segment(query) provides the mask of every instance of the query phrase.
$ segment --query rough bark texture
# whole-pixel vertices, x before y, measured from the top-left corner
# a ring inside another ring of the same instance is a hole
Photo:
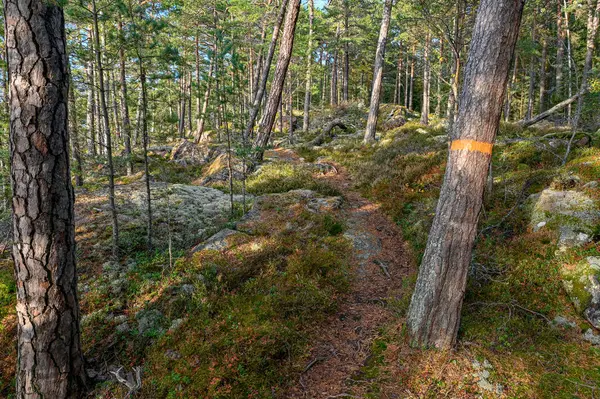
[[[481,208],[493,143],[498,129],[510,66],[518,34],[524,4],[524,0],[481,0],[472,40],[457,120],[454,127],[453,142],[436,211],[408,314],[407,323],[412,345],[448,348],[455,344],[460,318],[472,248],[476,232],[478,218]],[[472,147],[463,144],[473,143]]]
[[[85,390],[85,374],[80,342],[79,309],[76,291],[77,287],[74,232],[74,196],[70,178],[68,148],[69,142],[67,105],[69,84],[63,12],[61,8],[40,0],[6,0],[4,4],[6,27],[6,42],[9,76],[11,171],[13,195],[13,255],[17,285],[18,348],[17,381],[17,398],[80,398]]]
[[[274,27],[272,38],[267,56],[264,64],[260,82],[250,112],[250,117],[244,132],[244,140],[246,141],[250,136],[254,129],[260,106],[263,100],[264,95],[266,91],[267,83],[270,69],[282,24],[288,7],[289,0],[283,0],[280,9],[277,20]],[[281,47],[283,47],[283,38],[282,43]],[[285,70],[287,71],[287,65]],[[285,71],[283,75],[285,76]]]
[[[285,23],[280,45],[280,49],[271,87],[265,108],[264,113],[254,145],[259,148],[256,155],[257,160],[262,160],[263,153],[263,149],[267,146],[275,120],[282,93],[285,79],[291,57],[295,35],[295,29],[300,7],[300,0],[290,0],[285,18]]]
[[[366,144],[375,140],[376,127],[378,115],[383,75],[385,49],[391,16],[391,12],[393,4],[393,0],[386,0],[385,2],[382,21],[380,31],[376,52],[371,97],[369,113],[364,137],[364,141]]]

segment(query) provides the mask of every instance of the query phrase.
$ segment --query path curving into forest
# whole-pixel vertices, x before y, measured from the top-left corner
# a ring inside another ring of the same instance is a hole
[[[321,325],[317,327],[312,335],[316,338],[311,347],[309,359],[299,378],[282,397],[320,399],[348,397],[360,397],[353,382],[361,380],[360,372],[370,359],[372,343],[377,337],[382,327],[390,324],[396,316],[387,305],[388,300],[399,294],[404,280],[414,268],[399,227],[383,213],[378,205],[363,197],[354,189],[351,176],[343,167],[328,161],[337,170],[320,177],[339,190],[344,195],[344,203],[339,216],[345,221],[347,229],[345,235],[354,245],[354,278],[349,292],[342,300],[336,313],[332,315]],[[302,159],[288,149],[276,149],[271,153],[275,158],[301,164]]]

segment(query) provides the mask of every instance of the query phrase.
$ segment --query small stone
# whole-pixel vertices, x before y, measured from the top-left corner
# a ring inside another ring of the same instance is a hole
[[[596,346],[600,345],[600,336],[593,333],[592,329],[587,329],[583,336],[582,336],[584,340]]]
[[[552,324],[556,326],[568,328],[576,328],[577,324],[574,322],[562,316],[558,315],[553,319]]]
[[[591,181],[587,183],[582,187],[587,188],[591,188],[593,189],[598,188],[598,187],[600,184],[598,181]]]
[[[543,221],[539,223],[535,226],[534,231],[535,232],[542,228],[542,227],[546,226],[547,222],[545,221]]]
[[[165,351],[165,356],[170,359],[173,360],[177,360],[181,358],[181,354],[178,352],[174,350],[169,349]]]
[[[488,369],[493,369],[493,367],[491,363],[486,359],[484,359],[483,364],[482,363],[483,368]]]
[[[173,320],[170,327],[169,326],[169,331],[172,332],[176,330],[183,324],[184,320],[185,319],[177,319]]]
[[[130,329],[130,328],[127,322],[124,322],[116,327],[116,331],[120,333],[125,333],[129,331]]]
[[[180,287],[180,292],[188,296],[192,296],[196,290],[195,286],[191,284],[185,284]]]

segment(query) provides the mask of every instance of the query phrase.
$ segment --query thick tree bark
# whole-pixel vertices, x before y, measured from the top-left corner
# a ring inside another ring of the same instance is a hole
[[[299,12],[300,4],[300,0],[289,0],[289,5],[286,13],[284,26],[278,58],[269,95],[266,103],[264,112],[254,144],[258,149],[255,156],[257,161],[262,161],[264,150],[268,143],[275,120],[279,103],[281,99],[284,83],[291,57],[294,41],[296,24]]]
[[[310,126],[310,111],[312,92],[312,53],[313,51],[312,46],[314,11],[314,0],[308,0],[309,24],[309,31],[307,53],[306,81],[304,105],[303,126],[303,133],[308,133]]]
[[[250,116],[243,136],[245,141],[250,137],[254,129],[260,106],[263,100],[266,90],[269,73],[281,28],[290,0],[283,0],[281,4],[277,20],[274,27],[272,38],[267,56],[263,68],[259,85],[250,112]],[[287,65],[285,70],[287,71]]]
[[[376,127],[379,109],[384,63],[385,51],[393,3],[393,0],[386,0],[384,6],[383,15],[376,52],[370,106],[369,113],[364,138],[364,143],[369,143],[375,141]]]
[[[119,52],[120,79],[121,93],[121,108],[122,128],[124,148],[124,155],[126,158],[126,165],[127,175],[131,175],[133,172],[133,165],[131,157],[131,125],[129,113],[129,109],[127,101],[128,97],[127,86],[125,60],[125,54],[124,45],[121,45]],[[122,22],[119,20],[119,29],[122,34],[123,31]]]
[[[585,95],[588,90],[589,78],[590,73],[592,70],[595,45],[595,39],[599,24],[600,18],[600,0],[597,0],[594,7],[594,0],[588,0],[588,14],[587,35],[586,46],[587,48],[585,62],[582,74],[580,93],[584,93],[584,95],[579,96],[576,110],[572,125],[574,131],[577,130],[580,124],[581,117]]]
[[[471,255],[491,157],[491,151],[499,125],[511,61],[519,30],[524,1],[506,0],[481,0],[472,39],[458,115],[439,201],[408,314],[407,325],[412,344],[418,346],[444,348],[452,347],[456,341]]]
[[[430,61],[429,57],[431,41],[430,32],[427,32],[425,40],[424,54],[423,81],[423,97],[420,122],[424,125],[429,125],[430,101],[430,87],[431,83],[430,80],[431,76]]]
[[[99,36],[98,15],[96,5],[96,1],[92,0],[92,11],[94,30],[96,64],[98,68],[100,102],[104,124],[105,139],[107,159],[109,172],[109,206],[111,214],[112,230],[112,252],[113,258],[118,259],[118,244],[119,234],[117,214],[115,202],[115,194],[114,171],[112,152],[111,134],[106,100],[104,78],[104,73],[100,48]]]
[[[59,399],[83,397],[86,386],[86,378],[80,340],[79,312],[75,255],[74,194],[70,178],[68,118],[68,103],[69,80],[63,10],[56,5],[40,0],[5,0],[6,45],[9,79],[11,172],[13,197],[13,256],[17,285],[18,353],[16,379],[16,397],[20,399],[47,398]]]

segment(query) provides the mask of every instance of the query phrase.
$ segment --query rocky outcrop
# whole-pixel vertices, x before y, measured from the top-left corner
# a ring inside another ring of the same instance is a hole
[[[543,228],[548,228],[557,231],[559,235],[559,250],[564,251],[569,248],[582,245],[590,241],[595,227],[600,221],[600,212],[596,203],[582,192],[570,190],[562,191],[547,189],[540,193],[531,196],[532,210],[530,224],[533,230],[537,231]]]
[[[162,248],[168,247],[169,237],[174,248],[186,249],[217,232],[229,221],[230,199],[229,195],[213,188],[178,184],[152,183],[151,188],[153,228],[153,238],[155,246]],[[145,229],[146,221],[146,195],[143,184],[131,184],[124,186],[120,186],[117,192],[118,213],[122,224],[122,232],[126,235],[128,231],[139,231]],[[236,195],[233,200],[238,203],[242,201],[242,197]]]
[[[202,165],[208,163],[214,155],[214,150],[207,145],[199,145],[184,139],[183,139],[171,150],[170,160],[175,162],[184,166],[191,165]]]

